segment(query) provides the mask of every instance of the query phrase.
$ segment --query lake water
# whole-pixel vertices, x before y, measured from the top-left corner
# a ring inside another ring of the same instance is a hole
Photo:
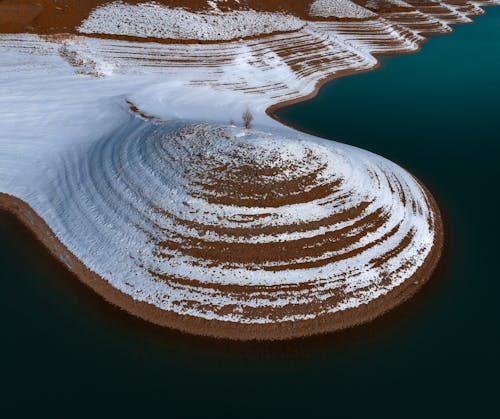
[[[481,396],[464,406],[465,399],[447,396],[457,391],[498,393],[500,341],[499,209],[500,103],[500,8],[493,8],[473,24],[458,27],[454,34],[432,38],[417,55],[384,58],[380,70],[331,82],[314,99],[279,111],[277,116],[302,129],[379,153],[402,165],[423,180],[438,200],[445,220],[446,238],[444,258],[435,277],[415,299],[367,326],[334,335],[279,344],[237,344],[190,337],[151,326],[129,316],[101,301],[51,261],[44,249],[34,244],[31,235],[4,213],[0,218],[0,249],[2,288],[1,396],[2,408],[42,414],[48,407],[62,409],[72,416],[107,413],[115,417],[154,411],[158,417],[178,418],[182,410],[204,418],[215,412],[240,417],[278,413],[293,417],[309,417],[315,411],[330,417],[346,418],[353,414],[372,414],[374,409],[388,414],[403,406],[406,417],[438,412],[444,417],[482,411],[490,406]]]

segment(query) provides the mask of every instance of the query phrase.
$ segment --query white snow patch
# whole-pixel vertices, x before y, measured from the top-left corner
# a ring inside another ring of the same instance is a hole
[[[285,32],[297,30],[304,26],[304,22],[296,17],[280,13],[257,12],[252,10],[228,12],[222,13],[215,10],[211,12],[195,13],[179,8],[172,8],[154,3],[143,3],[136,5],[132,5],[119,2],[115,2],[96,8],[79,28],[80,33],[93,34],[104,34],[121,35],[148,38],[198,40],[227,40],[255,36],[277,32]]]
[[[358,5],[348,0],[316,0],[311,4],[309,14],[314,17],[323,17],[352,18],[368,18],[378,16],[369,10]]]
[[[404,8],[415,8],[412,5],[402,0],[385,0],[384,3],[391,4],[397,7]],[[379,7],[380,3],[378,0],[370,0],[366,3],[366,7],[376,9]]]

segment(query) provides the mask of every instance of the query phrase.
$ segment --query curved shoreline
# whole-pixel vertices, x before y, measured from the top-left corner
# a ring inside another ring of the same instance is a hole
[[[278,341],[320,335],[347,329],[370,322],[403,303],[415,295],[431,277],[440,259],[444,240],[443,224],[438,206],[434,198],[423,184],[416,180],[424,190],[435,217],[435,242],[425,261],[411,277],[386,294],[358,307],[320,316],[310,320],[288,321],[279,323],[259,324],[248,324],[215,320],[208,320],[197,317],[166,311],[146,302],[135,300],[129,295],[120,291],[103,278],[85,266],[56,236],[44,220],[33,210],[29,204],[14,196],[0,192],[0,208],[12,214],[27,228],[33,233],[36,238],[49,252],[54,259],[86,286],[105,301],[126,312],[150,323],[185,333],[213,338],[243,341],[256,340]],[[371,70],[381,65],[379,60],[373,68],[360,71],[345,71],[317,82],[315,90],[311,94],[293,101],[304,101],[316,96],[320,88],[330,80]],[[266,113],[282,124],[284,123],[270,113],[274,110],[292,104],[287,102],[283,102],[266,109]]]
[[[422,183],[431,207],[435,214],[436,232],[435,242],[423,265],[409,278],[402,284],[381,297],[356,308],[321,316],[314,319],[270,324],[243,324],[204,319],[165,311],[149,303],[138,301],[118,290],[97,274],[89,269],[61,243],[43,219],[25,202],[11,195],[0,193],[0,209],[12,214],[27,228],[33,233],[36,238],[49,252],[54,259],[90,289],[106,301],[132,315],[159,326],[175,329],[181,332],[220,339],[241,340],[284,340],[328,333],[346,329],[369,322],[398,306],[413,296],[431,277],[441,257],[444,239],[443,223],[435,200]]]
[[[328,82],[342,78],[354,75],[362,74],[374,71],[380,68],[382,63],[377,57],[393,57],[417,54],[421,51],[422,45],[428,42],[431,37],[443,36],[452,34],[455,30],[452,25],[452,32],[440,33],[439,32],[428,34],[423,33],[423,39],[419,41],[418,48],[410,51],[378,52],[379,53],[373,52],[370,54],[377,59],[377,63],[372,67],[365,69],[360,69],[344,70],[318,80],[315,85],[313,90],[309,94],[296,98],[276,103],[268,107],[265,111],[268,116],[281,124],[302,132],[317,136],[317,135],[309,132],[301,128],[297,127],[282,120],[274,113],[283,108],[299,103],[305,102],[312,99],[319,94],[320,91]]]
[[[426,187],[419,182],[425,192],[435,217],[435,240],[431,251],[416,272],[402,284],[383,296],[356,308],[318,317],[314,319],[272,324],[260,324],[256,325],[207,320],[165,311],[151,304],[138,301],[115,288],[101,277],[89,269],[59,241],[43,219],[25,202],[11,195],[0,193],[0,208],[12,214],[31,231],[55,259],[89,288],[106,301],[135,316],[154,324],[192,334],[217,338],[236,340],[282,340],[321,334],[347,329],[371,321],[398,306],[418,292],[431,277],[441,257],[444,240],[443,222],[436,201]],[[381,63],[379,59],[372,68],[360,70],[345,70],[318,80],[312,92],[302,97],[274,104],[266,109],[266,114],[280,123],[298,130],[295,126],[285,123],[274,114],[277,110],[295,103],[306,101],[316,96],[322,87],[329,81],[350,75],[359,74],[379,68]],[[415,51],[373,54],[379,56],[389,56],[404,55],[419,51],[421,45],[428,39],[424,39]]]

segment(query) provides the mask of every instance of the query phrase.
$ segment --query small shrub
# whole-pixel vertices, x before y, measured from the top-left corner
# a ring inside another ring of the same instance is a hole
[[[248,110],[247,110],[242,114],[243,125],[245,129],[250,129],[253,118],[253,117],[252,113]]]

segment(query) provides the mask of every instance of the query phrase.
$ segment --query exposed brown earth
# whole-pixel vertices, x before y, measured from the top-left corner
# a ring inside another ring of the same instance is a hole
[[[43,7],[39,4],[27,2],[26,4],[15,0],[2,0],[0,3],[0,30],[4,33],[15,33],[24,31],[41,13],[43,11]]]

